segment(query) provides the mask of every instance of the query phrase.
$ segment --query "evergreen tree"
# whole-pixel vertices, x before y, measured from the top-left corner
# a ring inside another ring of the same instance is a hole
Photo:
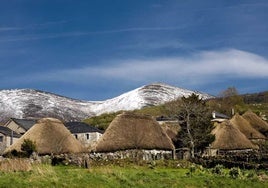
[[[181,130],[179,131],[176,146],[179,147],[188,147],[191,152],[191,157],[195,157],[195,152],[203,152],[204,148],[214,141],[215,137],[211,133],[213,126],[210,120],[211,118],[211,114],[208,108],[203,100],[199,99],[198,95],[193,94],[188,97],[183,97],[179,100],[168,105],[168,109],[170,110],[171,114],[177,118],[181,126]]]

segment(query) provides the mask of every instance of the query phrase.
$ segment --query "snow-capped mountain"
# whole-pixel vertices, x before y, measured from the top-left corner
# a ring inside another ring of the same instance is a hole
[[[58,118],[67,121],[76,120],[80,120],[104,113],[114,112],[122,110],[132,110],[139,109],[146,106],[150,106],[162,104],[166,102],[174,100],[183,96],[188,96],[193,93],[197,94],[204,99],[211,98],[212,96],[207,94],[183,89],[164,84],[157,83],[144,86],[123,94],[117,97],[103,101],[87,101],[77,100],[42,91],[30,89],[28,89],[0,90],[0,121],[3,121],[11,117],[18,118],[29,118],[52,117]]]

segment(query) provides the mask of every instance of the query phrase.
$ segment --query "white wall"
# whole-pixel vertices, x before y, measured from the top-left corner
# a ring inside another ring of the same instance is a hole
[[[84,145],[87,147],[92,145],[92,144],[98,140],[99,140],[102,135],[101,133],[96,132],[92,133],[77,133],[72,135],[77,139]]]

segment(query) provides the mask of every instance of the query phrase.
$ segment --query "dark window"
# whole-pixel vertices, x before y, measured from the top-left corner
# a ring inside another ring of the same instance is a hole
[[[78,135],[76,134],[75,133],[75,138],[78,139]]]
[[[89,138],[89,134],[86,134],[87,141]]]
[[[0,136],[0,142],[3,142],[3,136]]]

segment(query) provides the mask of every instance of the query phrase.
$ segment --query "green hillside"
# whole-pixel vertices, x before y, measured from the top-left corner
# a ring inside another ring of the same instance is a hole
[[[207,105],[211,107],[209,109],[218,111],[222,113],[226,113],[227,115],[231,115],[231,110],[232,106],[235,110],[235,112],[242,114],[248,110],[251,110],[257,114],[264,117],[268,118],[268,91],[264,92],[251,94],[239,95],[232,98],[230,97],[225,99],[221,98],[217,98],[213,99],[207,101]],[[84,120],[84,122],[92,125],[100,129],[105,130],[117,114],[122,113],[122,112],[110,113],[106,113],[99,116],[89,118]],[[154,117],[169,116],[169,113],[167,109],[167,105],[172,105],[173,101],[169,103],[164,105],[145,107],[139,110],[133,111],[138,114],[143,114],[150,115]],[[218,107],[221,106],[221,108]]]

